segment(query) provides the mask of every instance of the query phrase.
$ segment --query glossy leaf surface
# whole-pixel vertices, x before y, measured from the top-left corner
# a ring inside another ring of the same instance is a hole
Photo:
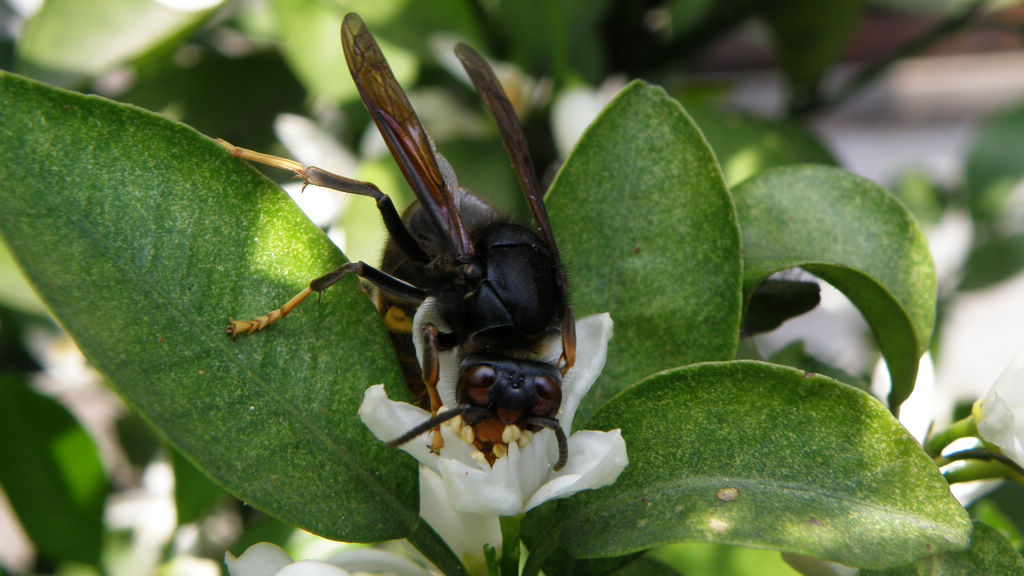
[[[0,231],[46,304],[119,394],[189,458],[238,498],[289,522],[331,538],[364,541],[400,537],[417,525],[415,466],[399,452],[385,448],[364,427],[355,413],[367,386],[386,381],[398,396],[404,390],[388,339],[370,300],[350,279],[296,310],[284,323],[234,342],[223,333],[229,316],[252,317],[276,307],[303,288],[310,280],[345,261],[320,231],[310,224],[280,190],[201,134],[138,109],[48,88],[5,73],[0,78],[0,191],[5,209],[0,214]]]
[[[1024,559],[1008,540],[994,528],[975,521],[970,550],[940,554],[923,559],[909,566],[883,571],[863,571],[861,576],[943,576],[947,575],[970,576],[985,576],[998,574],[1002,576],[1024,576]]]
[[[870,181],[835,168],[815,166],[796,166],[768,170],[734,188],[733,195],[743,235],[745,268],[744,293],[748,299],[755,287],[775,272],[797,267],[808,270],[839,289],[857,306],[874,332],[888,364],[893,384],[888,403],[895,409],[912,392],[919,358],[929,345],[935,319],[936,293],[935,271],[924,234],[909,212],[885,190]]]
[[[571,554],[588,557],[613,556],[678,541],[695,540],[790,551],[863,567],[897,567],[937,552],[964,549],[969,543],[971,527],[967,514],[952,496],[940,472],[916,442],[877,400],[865,393],[830,379],[775,365],[755,362],[727,362],[695,365],[658,374],[635,385],[606,404],[591,419],[590,426],[601,429],[621,428],[631,463],[613,486],[581,494],[561,505],[551,530]]]
[[[599,405],[634,381],[660,370],[694,362],[733,358],[738,341],[741,281],[739,239],[733,207],[716,161],[704,138],[680,106],[661,89],[638,81],[626,87],[588,129],[553,183],[546,200],[556,239],[569,275],[571,298],[578,317],[609,311],[616,325],[604,372],[583,403],[581,421]]]

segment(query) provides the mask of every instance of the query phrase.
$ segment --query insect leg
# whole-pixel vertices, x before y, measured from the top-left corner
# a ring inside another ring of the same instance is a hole
[[[424,357],[422,360],[422,369],[424,382],[429,395],[431,412],[436,414],[441,407],[442,403],[437,388],[439,377],[438,341],[439,332],[436,326],[428,323],[423,325],[424,347]]]
[[[311,281],[310,288],[317,293],[322,292],[339,281],[348,274],[353,273],[375,285],[379,289],[399,299],[412,302],[418,302],[424,300],[428,294],[422,289],[379,270],[361,261],[345,263],[339,268]]]
[[[282,318],[291,312],[294,308],[308,297],[313,291],[312,287],[308,287],[292,298],[282,306],[268,313],[250,320],[238,321],[232,318],[226,332],[230,336],[234,338],[241,334],[248,334],[254,331],[258,331]]]
[[[422,361],[422,371],[424,383],[430,400],[431,413],[437,415],[442,405],[437,386],[439,379],[438,337],[439,333],[437,327],[428,323],[423,325],[424,347],[424,355]],[[436,452],[440,451],[444,446],[444,442],[439,430],[435,428],[431,438],[431,449]]]
[[[576,342],[575,321],[572,306],[566,305],[566,316],[563,322],[563,329],[562,336],[563,350],[561,358],[562,363],[561,372],[563,378],[574,365],[576,356]]]
[[[226,331],[232,337],[260,330],[282,318],[314,292],[319,293],[325,290],[349,274],[354,274],[374,284],[381,290],[401,299],[411,301],[422,301],[427,295],[424,290],[385,273],[360,261],[346,263],[337,269],[311,281],[309,286],[292,298],[284,305],[266,314],[250,320],[238,321],[232,319]]]
[[[402,251],[413,261],[423,264],[429,262],[429,257],[407,229],[391,199],[372,183],[347,178],[324,170],[314,166],[305,166],[296,161],[235,146],[219,138],[218,143],[231,152],[234,157],[291,171],[304,181],[304,186],[310,184],[348,193],[366,196],[374,199],[381,214],[384,224],[390,235]]]

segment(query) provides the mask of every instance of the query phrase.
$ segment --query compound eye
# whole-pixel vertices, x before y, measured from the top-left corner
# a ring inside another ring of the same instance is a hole
[[[490,403],[490,389],[497,379],[496,369],[487,364],[479,364],[466,369],[460,378],[457,389],[460,402],[464,402],[473,405],[487,407]]]
[[[530,413],[535,416],[553,417],[557,414],[562,398],[562,394],[559,382],[552,378],[545,376],[538,376],[534,378],[537,401]]]

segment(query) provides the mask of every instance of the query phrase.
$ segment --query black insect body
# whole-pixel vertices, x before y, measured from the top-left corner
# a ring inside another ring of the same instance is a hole
[[[509,222],[477,195],[459,186],[447,161],[437,153],[369,31],[356,14],[349,14],[342,24],[342,43],[352,76],[366,106],[418,200],[400,218],[391,201],[376,186],[222,143],[239,157],[293,170],[308,183],[375,198],[390,236],[380,271],[361,262],[349,263],[311,282],[309,287],[279,309],[250,321],[233,321],[227,332],[233,335],[259,330],[284,316],[309,295],[323,290],[352,272],[378,287],[378,307],[389,330],[410,388],[435,415],[391,443],[398,446],[458,415],[473,429],[473,442],[491,461],[507,446],[509,425],[532,431],[550,427],[559,439],[559,470],[567,461],[567,439],[556,418],[561,402],[561,379],[575,360],[575,327],[565,277],[522,131],[511,105],[487,62],[468,46],[459,45],[455,51],[498,126],[532,214],[535,228]],[[454,406],[443,406],[438,390],[440,352],[454,351],[459,364]],[[546,358],[544,353],[554,343],[561,343],[561,358]],[[418,339],[424,352],[417,359],[412,340]],[[434,435],[434,448],[440,448],[440,435]],[[418,310],[422,313],[415,326],[411,320]]]

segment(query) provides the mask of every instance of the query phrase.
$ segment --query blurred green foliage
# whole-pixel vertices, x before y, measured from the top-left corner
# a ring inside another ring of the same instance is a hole
[[[793,164],[837,164],[836,156],[806,127],[807,112],[828,112],[830,97],[852,86],[828,86],[826,79],[843,60],[866,15],[878,10],[917,15],[940,28],[983,3],[967,0],[789,0],[767,3],[750,0],[585,1],[449,0],[275,0],[209,3],[187,11],[149,0],[48,0],[24,20],[19,3],[0,3],[0,67],[51,84],[136,105],[248,148],[286,154],[273,127],[279,113],[306,114],[359,158],[358,177],[375,181],[403,206],[413,199],[392,162],[365,136],[368,121],[348,75],[338,38],[339,21],[349,10],[360,13],[374,33],[441,150],[458,169],[463,185],[483,191],[513,218],[525,215],[516,182],[497,138],[474,93],[450,71],[451,38],[468,42],[493,59],[518,66],[517,103],[537,166],[548,183],[564,159],[553,140],[552,103],[570,88],[595,87],[610,78],[643,79],[666,87],[684,106],[712,151],[728,188],[755,187],[766,169]],[[118,470],[105,459],[83,424],[55,396],[39,392],[39,373],[56,371],[35,345],[40,333],[56,339],[60,331],[0,243],[0,438],[0,484],[36,551],[29,573],[133,574],[156,570],[174,557],[175,544],[165,538],[148,564],[130,559],[141,536],[103,521],[103,510],[139,491],[141,472],[168,461],[173,470],[177,533],[197,535],[187,553],[221,565],[225,548],[238,555],[256,540],[287,544],[300,557],[303,538],[294,529],[234,499],[188,459],[149,432],[148,423],[132,413],[115,416],[113,437],[126,463]],[[953,209],[970,214],[973,237],[955,289],[940,294],[939,312],[961,293],[997,285],[1024,270],[1024,222],[1020,181],[1024,175],[1024,109],[1018,105],[983,122],[963,163],[964,185],[945,189],[923,172],[906,172],[891,189],[927,229]],[[785,81],[788,103],[776,118],[759,117],[729,107],[726,82],[688,79],[689,68],[717,43],[750,29],[769,31],[763,44]],[[626,567],[606,563],[604,572],[704,574],[794,574],[776,552],[687,543],[660,547]],[[987,554],[1010,559],[1024,529],[1019,486],[1006,488],[972,509],[973,516],[1002,531],[1011,543],[987,526],[976,533]],[[349,238],[346,253],[371,260],[384,238],[374,207],[361,203],[338,217]],[[826,372],[849,383],[865,377],[822,364],[797,345],[774,358],[779,362]],[[941,560],[956,568],[989,565],[967,552]],[[0,183],[0,196],[39,183],[12,178]],[[545,567],[582,573],[595,566],[567,560]],[[182,191],[159,190],[170,198]]]

